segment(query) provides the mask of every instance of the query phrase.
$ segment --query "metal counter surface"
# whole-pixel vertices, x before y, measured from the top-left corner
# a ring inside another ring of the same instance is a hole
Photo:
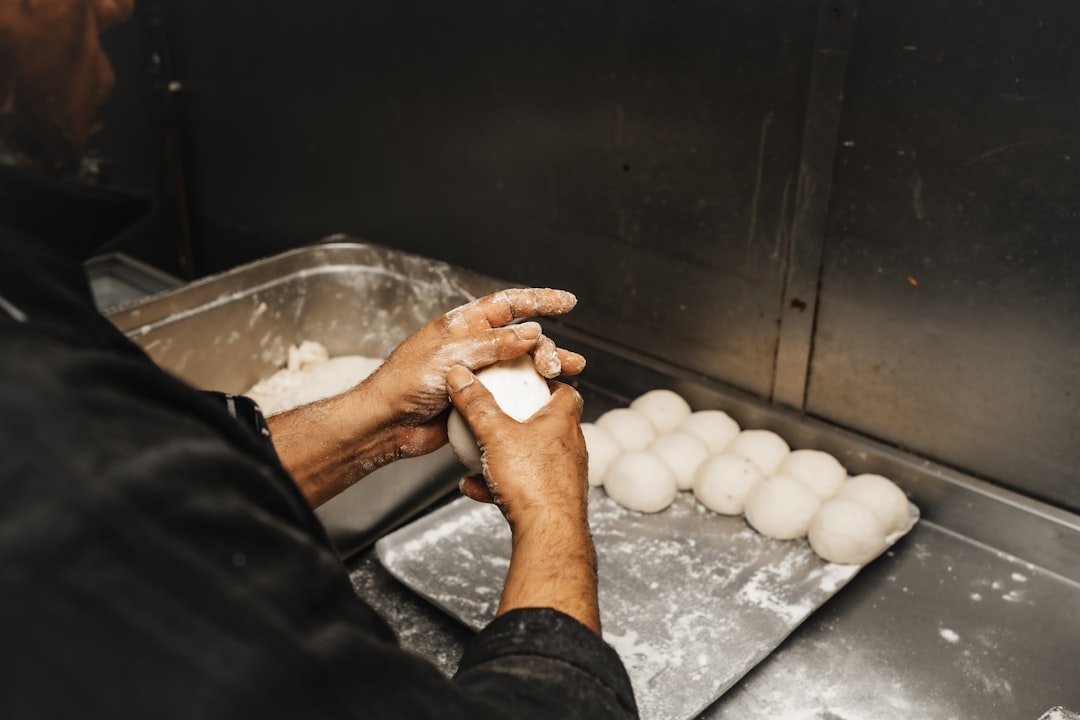
[[[793,634],[782,646],[700,716],[717,720],[763,718],[773,720],[903,718],[1036,718],[1053,706],[1080,707],[1080,684],[1076,683],[1080,648],[1080,615],[1076,612],[1080,589],[1074,583],[957,536],[933,524],[923,521],[891,551],[869,566]],[[368,550],[348,565],[356,592],[385,617],[406,649],[431,660],[447,675],[452,674],[472,633],[395,581]]]
[[[876,718],[990,719],[995,718],[1037,718],[1052,707],[1080,708],[1080,583],[925,519],[883,556],[873,562],[796,630],[783,644],[700,716],[712,720],[767,718],[771,720],[866,720]],[[348,565],[356,591],[385,617],[406,648],[431,660],[445,673],[451,675],[472,632],[394,580],[369,550]],[[586,400],[585,418],[593,418],[626,398],[585,382],[578,385]],[[939,504],[960,502],[976,513],[979,506],[939,492]],[[932,513],[947,520],[953,515],[940,506]],[[873,459],[854,446],[849,457]]]
[[[874,562],[702,716],[708,718],[1024,718],[1036,718],[1054,706],[1080,709],[1080,517],[802,414],[774,406],[692,371],[660,362],[552,321],[544,324],[559,344],[587,354],[590,366],[578,385],[585,397],[587,420],[651,388],[666,387],[682,393],[695,408],[723,408],[743,426],[775,430],[795,447],[818,448],[834,454],[852,473],[875,472],[894,478],[921,510],[924,520],[887,555]],[[502,285],[468,271],[378,246],[339,243],[305,248],[206,279],[112,315],[112,320],[166,368],[203,387],[240,391],[279,365],[288,343],[306,338],[325,339],[334,353],[384,354],[407,334],[450,305]],[[446,452],[379,471],[340,497],[340,515],[322,515],[325,523],[339,526],[343,553],[361,548],[455,486],[459,471]],[[386,617],[405,647],[432,660],[451,674],[471,633],[392,579],[368,550],[348,563],[357,592]]]

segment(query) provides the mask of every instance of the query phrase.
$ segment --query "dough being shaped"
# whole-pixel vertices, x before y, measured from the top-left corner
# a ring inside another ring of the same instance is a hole
[[[726,453],[711,457],[700,467],[694,479],[693,488],[695,498],[711,511],[727,515],[739,515],[744,512],[746,499],[751,490],[765,479],[757,465],[745,457],[732,453]]]
[[[847,471],[831,454],[815,450],[796,450],[787,455],[780,464],[777,473],[787,475],[803,482],[824,500],[835,496],[847,478]]]
[[[733,452],[749,459],[757,464],[760,470],[767,476],[775,474],[780,464],[790,451],[788,444],[778,434],[765,430],[743,430],[727,449],[727,452]]]
[[[712,454],[718,454],[725,451],[740,432],[739,424],[724,412],[716,410],[704,410],[693,413],[684,420],[679,429],[692,434],[696,436],[704,442]]]
[[[745,507],[746,518],[750,525],[761,534],[778,539],[794,539],[806,536],[811,522],[821,503],[820,497],[801,482],[788,476],[775,475],[754,486],[747,497]]]
[[[656,436],[656,431],[651,421],[644,415],[634,410],[627,408],[618,408],[605,413],[598,418],[595,424],[607,430],[624,450],[633,451],[645,449]]]
[[[590,486],[598,486],[603,484],[604,477],[612,463],[622,452],[622,448],[608,431],[603,428],[592,423],[582,423],[581,428],[588,453],[588,477]]]
[[[648,451],[634,451],[621,455],[609,468],[604,484],[605,490],[614,501],[631,510],[646,513],[658,512],[670,506],[677,494],[675,478],[667,464],[655,453]]]
[[[476,377],[491,393],[499,407],[509,416],[520,422],[526,420],[550,400],[550,390],[546,380],[536,372],[531,356],[525,355],[512,360],[501,361],[478,371]],[[474,473],[483,473],[483,467],[481,451],[468,425],[456,410],[452,410],[448,420],[448,439],[454,451],[463,464]]]
[[[676,430],[691,413],[691,408],[680,395],[670,390],[662,389],[656,389],[643,394],[630,404],[630,408],[646,416],[653,425],[659,435]]]
[[[814,551],[821,557],[830,562],[844,564],[864,564],[872,559],[884,549],[886,542],[885,530],[873,512],[862,504],[851,500],[837,498],[825,502],[814,517],[809,528],[809,542]]]
[[[672,471],[676,479],[677,489],[681,491],[690,490],[693,484],[695,474],[700,466],[709,458],[709,450],[702,441],[690,433],[675,431],[661,436],[654,440],[648,449],[660,456]]]
[[[889,479],[875,474],[864,474],[852,478],[842,485],[836,497],[857,502],[871,510],[878,519],[887,535],[902,530],[907,527],[911,520],[909,502],[903,491]]]

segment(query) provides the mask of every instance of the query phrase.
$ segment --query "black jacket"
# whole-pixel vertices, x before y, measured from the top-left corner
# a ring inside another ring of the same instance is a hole
[[[402,718],[633,717],[636,712],[629,681],[615,652],[582,625],[553,609],[530,609],[508,613],[474,637],[453,680],[446,680],[432,665],[401,650],[386,624],[358,598],[321,526],[268,446],[211,399],[164,373],[94,310],[80,262],[87,253],[130,221],[142,208],[130,198],[0,168],[0,717],[221,718]]]

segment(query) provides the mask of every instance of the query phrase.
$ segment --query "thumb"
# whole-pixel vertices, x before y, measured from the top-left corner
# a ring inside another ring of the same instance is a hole
[[[464,366],[455,366],[447,373],[447,386],[450,400],[469,426],[478,442],[482,447],[486,438],[492,433],[500,420],[510,419],[500,409],[490,391]]]
[[[486,503],[493,503],[494,499],[482,476],[472,475],[461,478],[459,485],[459,489],[462,494],[477,502]]]

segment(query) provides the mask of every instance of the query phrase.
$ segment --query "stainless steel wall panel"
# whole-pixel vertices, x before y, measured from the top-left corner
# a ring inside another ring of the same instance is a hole
[[[1060,2],[985,4],[974,2],[863,3],[851,58],[808,395],[809,412],[1070,508],[1080,508],[1080,364],[1080,136],[1076,132],[1080,102],[1080,53],[1075,30],[1080,24],[1080,4]]]
[[[189,132],[192,204],[203,268],[216,270],[338,231],[431,256],[521,283],[567,287],[582,296],[572,323],[767,396],[770,390],[785,256],[785,207],[792,202],[805,89],[818,5],[812,1],[532,3],[503,1],[465,4],[245,1],[225,3],[189,0],[168,4]]]

